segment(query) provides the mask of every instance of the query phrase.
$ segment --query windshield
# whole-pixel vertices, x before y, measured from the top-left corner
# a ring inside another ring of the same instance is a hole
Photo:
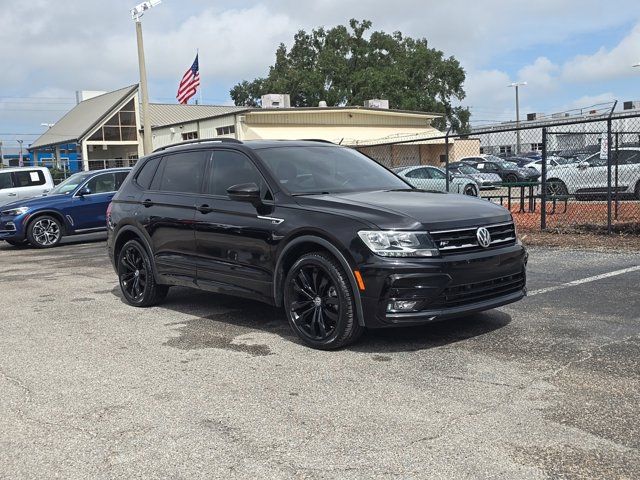
[[[258,154],[282,187],[290,193],[299,195],[310,194],[339,193],[359,191],[413,189],[412,187],[374,161],[355,150],[342,147],[312,146],[302,146],[298,147],[278,147],[259,150]]]
[[[515,170],[519,169],[518,165],[512,162],[505,161],[501,160],[502,161],[496,161],[495,163],[499,164],[501,168],[508,170]]]
[[[73,191],[89,177],[92,173],[84,172],[80,172],[82,173],[77,173],[71,176],[64,181],[48,192],[48,195],[68,194]]]
[[[501,158],[494,155],[493,155],[488,154],[483,156],[483,159],[486,161],[498,162],[498,163],[502,162],[506,161],[505,160]]]

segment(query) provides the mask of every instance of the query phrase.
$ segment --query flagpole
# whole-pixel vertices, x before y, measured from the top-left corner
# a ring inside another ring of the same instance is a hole
[[[203,80],[202,82],[202,77],[201,73],[200,74],[200,86],[199,91],[200,103],[202,106],[203,102],[202,86]],[[202,72],[201,71],[200,66],[199,52],[199,48],[197,48],[197,55],[199,67],[199,72]]]

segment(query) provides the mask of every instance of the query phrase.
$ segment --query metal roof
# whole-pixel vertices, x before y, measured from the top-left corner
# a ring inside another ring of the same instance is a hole
[[[222,116],[248,110],[248,107],[228,106],[199,105],[164,104],[149,104],[149,113],[152,128],[164,127],[201,120]]]
[[[137,91],[139,85],[133,85],[118,90],[100,95],[80,102],[30,145],[29,150],[46,146],[68,143],[75,143],[89,132],[101,121],[105,121],[114,110]]]

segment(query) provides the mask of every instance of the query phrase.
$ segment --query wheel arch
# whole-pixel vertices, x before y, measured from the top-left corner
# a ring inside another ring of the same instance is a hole
[[[30,227],[35,220],[43,216],[50,216],[54,218],[59,221],[63,229],[62,234],[63,236],[68,235],[72,232],[64,216],[61,212],[54,210],[38,210],[30,215],[25,224],[24,231],[26,235]]]
[[[119,254],[123,246],[130,240],[139,240],[147,252],[153,271],[156,282],[158,277],[152,248],[149,241],[143,233],[139,229],[132,225],[125,225],[119,229],[114,239],[113,248],[113,256],[115,264],[117,264]]]
[[[325,251],[332,255],[339,262],[346,274],[352,289],[354,299],[356,308],[356,313],[359,325],[364,326],[365,324],[360,293],[354,273],[353,268],[345,256],[336,246],[326,239],[316,235],[304,234],[291,239],[283,249],[278,258],[274,274],[273,288],[274,304],[277,306],[283,306],[284,281],[286,278],[286,274],[290,268],[301,255],[315,251]]]

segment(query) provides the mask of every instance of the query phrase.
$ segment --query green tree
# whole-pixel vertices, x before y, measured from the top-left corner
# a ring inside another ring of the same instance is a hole
[[[468,130],[470,113],[467,108],[451,105],[454,100],[462,100],[465,96],[463,85],[466,73],[454,57],[445,57],[443,52],[429,47],[426,39],[414,39],[397,32],[390,34],[376,30],[366,37],[373,24],[367,20],[359,21],[351,19],[348,27],[341,25],[327,30],[321,27],[308,33],[302,30],[295,35],[293,46],[289,50],[283,43],[277,48],[275,64],[271,66],[267,77],[240,82],[231,89],[230,94],[236,105],[256,107],[260,105],[260,96],[269,93],[290,93],[292,106],[301,107],[317,106],[320,101],[326,101],[329,106],[362,105],[365,100],[375,98],[389,99],[391,108],[423,111],[443,114],[455,132],[464,132]],[[445,129],[445,119],[433,123],[441,129]]]

